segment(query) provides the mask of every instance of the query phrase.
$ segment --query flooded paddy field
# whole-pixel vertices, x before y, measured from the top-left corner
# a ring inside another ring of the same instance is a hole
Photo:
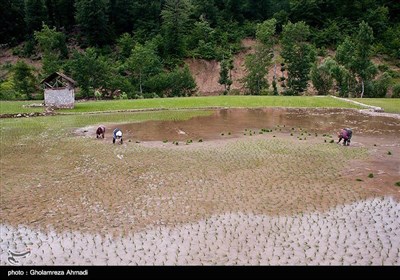
[[[13,140],[2,138],[1,181],[1,265],[11,265],[9,257],[16,253],[27,253],[20,257],[13,257],[17,264],[41,265],[84,264],[88,265],[193,264],[284,265],[289,264],[400,265],[400,187],[396,186],[400,179],[400,120],[396,118],[369,116],[353,110],[327,109],[229,109],[214,111],[184,120],[170,119],[116,123],[107,121],[102,115],[79,127],[73,122],[61,133],[57,132],[57,125],[47,127],[38,133],[23,133]],[[336,131],[345,126],[354,129],[350,147],[336,144]],[[112,144],[112,130],[118,126],[124,133],[124,144]],[[105,139],[96,139],[95,130],[100,123],[106,126]],[[8,131],[10,123],[3,124],[2,131]]]

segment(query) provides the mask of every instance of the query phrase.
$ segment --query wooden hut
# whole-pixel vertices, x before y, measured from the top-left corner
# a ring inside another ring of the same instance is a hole
[[[56,108],[73,108],[75,101],[75,94],[74,89],[76,82],[71,78],[62,73],[56,72],[47,77],[40,83],[44,85],[44,100],[45,106]]]

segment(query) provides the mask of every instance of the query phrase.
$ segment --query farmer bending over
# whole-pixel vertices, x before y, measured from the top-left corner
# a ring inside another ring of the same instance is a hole
[[[97,128],[96,133],[96,138],[104,138],[105,132],[105,127],[102,125],[101,125]]]
[[[343,144],[344,146],[348,145],[349,147],[352,136],[352,130],[349,128],[343,128],[345,129],[341,129],[341,131],[337,133],[339,139],[337,143],[339,144],[343,138]]]
[[[123,144],[122,133],[122,132],[119,128],[115,128],[117,129],[114,129],[113,134],[113,143],[115,144],[116,139],[119,139],[121,144]]]

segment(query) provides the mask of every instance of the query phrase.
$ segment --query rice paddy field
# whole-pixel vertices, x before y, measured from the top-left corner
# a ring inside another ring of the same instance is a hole
[[[262,109],[187,110],[60,115],[43,117],[0,119],[1,137],[1,208],[0,265],[400,265],[400,119],[365,115],[353,109],[266,108]],[[336,132],[343,127],[352,127],[353,136],[350,147],[337,144]],[[112,144],[112,132],[118,126],[124,133],[124,144]],[[105,139],[97,139],[94,131],[100,123],[106,126]]]

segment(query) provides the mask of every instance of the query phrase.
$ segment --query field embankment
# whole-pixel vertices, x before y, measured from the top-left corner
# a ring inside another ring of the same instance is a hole
[[[57,110],[58,113],[77,113],[100,112],[122,111],[152,109],[181,109],[226,108],[249,108],[272,107],[290,107],[313,108],[362,108],[362,107],[326,96],[322,97],[300,96],[296,97],[282,96],[208,96],[206,97],[190,97],[168,98],[145,99],[125,100],[96,101],[80,102],[76,102],[74,109],[67,109]],[[40,103],[40,101],[1,101],[0,114],[12,114],[37,112],[44,108],[29,108],[23,106],[33,103]]]

